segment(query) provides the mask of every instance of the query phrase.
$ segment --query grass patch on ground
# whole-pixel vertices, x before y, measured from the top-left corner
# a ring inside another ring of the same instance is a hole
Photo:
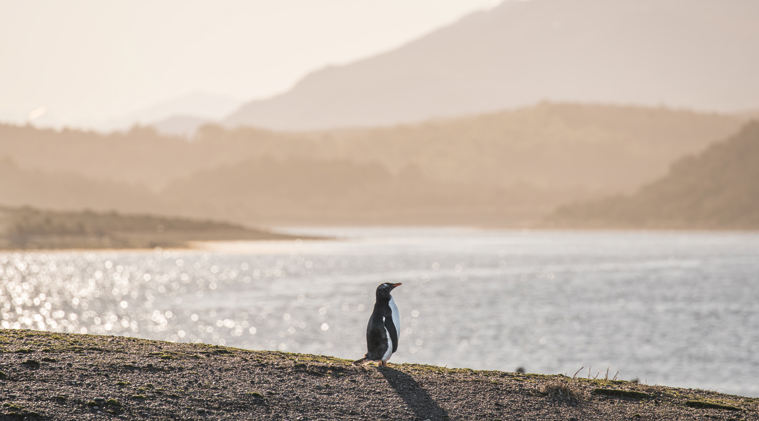
[[[694,408],[709,409],[717,409],[735,411],[742,411],[743,409],[738,407],[715,402],[696,400],[689,400],[685,402],[686,406]]]

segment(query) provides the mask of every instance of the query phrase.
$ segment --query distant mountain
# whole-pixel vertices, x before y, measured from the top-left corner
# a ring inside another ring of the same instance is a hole
[[[759,86],[756,82],[759,65],[759,2],[752,0],[533,0],[524,2],[508,1],[493,9],[473,14],[451,25],[392,51],[346,65],[328,67],[308,75],[288,92],[268,99],[249,102],[223,120],[226,126],[252,126],[284,130],[304,130],[364,126],[383,126],[438,117],[468,115],[529,105],[545,100],[560,101],[674,106],[695,109],[729,111],[759,107]]]
[[[754,109],[750,110],[744,110],[734,114],[740,118],[748,120],[759,120],[759,109]]]
[[[595,202],[562,207],[546,220],[546,226],[578,228],[676,228],[699,229],[759,229],[759,120],[748,124],[736,135],[725,141],[714,144],[701,154],[686,157],[673,164],[668,175],[644,187],[634,195],[623,197],[615,197]]]
[[[81,175],[64,172],[49,172],[22,168],[11,157],[5,156],[0,159],[0,206],[30,206],[47,209],[68,210],[87,209],[105,211],[141,212],[166,213],[169,209],[160,199],[146,188],[112,181],[95,181]]]
[[[192,172],[198,166],[202,167],[203,157],[194,156],[186,140],[176,137],[161,136],[156,130],[148,127],[133,127],[130,131],[105,134],[89,131],[65,129],[59,131],[50,129],[39,129],[31,126],[0,125],[0,156],[11,156],[20,168],[37,170],[47,173],[66,173],[79,175],[86,178],[121,183],[140,184],[156,189],[178,175],[185,175]],[[195,167],[182,169],[190,160]],[[213,160],[206,159],[207,165],[214,165]]]
[[[199,172],[170,184],[161,194],[163,198],[213,218],[269,225],[301,225],[406,224],[421,225],[470,224],[524,226],[535,218],[534,211],[555,200],[553,193],[530,187],[499,188],[491,186],[430,180],[423,177],[415,167],[408,167],[394,175],[377,163],[354,163],[343,160],[294,159],[255,159],[237,164]]]
[[[434,180],[506,187],[516,184],[527,184],[555,191],[559,201],[584,191],[589,194],[630,192],[664,174],[671,163],[685,154],[700,152],[709,144],[735,132],[746,121],[732,116],[656,108],[583,104],[544,104],[512,111],[504,111],[454,119],[444,119],[388,128],[337,130],[302,135],[308,141],[283,143],[277,146],[276,153],[281,154],[287,149],[304,157],[345,158],[360,162],[377,162],[394,172],[410,165],[416,166],[425,177]],[[229,131],[230,137],[244,133],[242,129]]]
[[[128,129],[135,125],[151,125],[178,116],[190,117],[201,120],[219,120],[232,112],[242,104],[241,100],[220,95],[204,93],[194,93],[165,101],[120,117],[104,122],[99,129],[108,131]]]
[[[667,165],[684,154],[701,152],[707,145],[736,131],[743,122],[735,117],[674,110],[613,106],[564,104],[546,104],[521,110],[387,128],[340,130],[298,134],[283,134],[243,128],[231,130],[205,125],[192,147],[214,147],[202,155],[210,159],[219,151],[237,145],[235,158],[250,157],[237,163],[220,164],[169,184],[161,194],[174,202],[185,201],[187,209],[203,208],[218,219],[222,213],[234,214],[233,221],[248,215],[267,224],[374,223],[469,223],[520,226],[539,219],[560,205],[605,194],[630,191],[666,173]]]
[[[543,103],[539,106],[454,119],[444,119],[388,128],[349,129],[304,133],[284,133],[251,128],[226,129],[211,125],[201,127],[192,143],[177,137],[162,136],[150,127],[137,128],[121,133],[102,134],[73,130],[42,130],[27,126],[0,125],[0,156],[10,155],[24,168],[75,173],[94,179],[141,184],[157,191],[173,181],[200,171],[229,166],[253,159],[344,161],[355,163],[377,163],[394,175],[409,166],[416,167],[425,178],[435,181],[502,187],[526,184],[557,192],[556,203],[583,198],[582,191],[603,194],[630,192],[666,173],[669,164],[684,154],[700,152],[710,143],[734,133],[746,121],[736,116],[642,107]]]
[[[211,123],[208,119],[190,116],[174,116],[153,123],[149,126],[153,128],[159,133],[164,135],[185,137],[186,138],[190,137],[203,125]]]

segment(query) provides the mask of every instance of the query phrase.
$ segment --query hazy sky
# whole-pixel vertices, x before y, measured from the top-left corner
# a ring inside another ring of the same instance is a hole
[[[285,90],[305,74],[328,64],[345,63],[393,48],[474,11],[494,6],[498,0],[228,0],[218,1],[162,0],[49,0],[0,0],[0,121],[24,121],[31,112],[42,107],[59,123],[84,125],[126,114],[147,106],[194,92],[215,93],[246,100],[268,96]]]

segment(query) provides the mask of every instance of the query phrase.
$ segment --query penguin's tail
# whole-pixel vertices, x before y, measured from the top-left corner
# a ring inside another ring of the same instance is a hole
[[[368,363],[369,361],[367,357],[366,356],[361,359],[357,360],[353,362],[353,365],[364,365]]]

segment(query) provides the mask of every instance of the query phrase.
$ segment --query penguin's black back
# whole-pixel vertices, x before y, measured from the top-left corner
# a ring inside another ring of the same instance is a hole
[[[391,355],[398,350],[398,346],[399,324],[400,320],[397,308],[390,293],[393,289],[402,284],[383,283],[378,286],[376,292],[376,299],[374,307],[368,323],[366,336],[367,342],[367,352],[364,360],[382,361],[383,366]]]
[[[381,360],[388,349],[388,333],[390,336],[390,340],[392,344],[392,353],[396,352],[398,347],[398,333],[392,319],[392,312],[388,301],[380,302],[379,300],[375,305],[367,327],[367,352],[366,357],[370,360]]]

